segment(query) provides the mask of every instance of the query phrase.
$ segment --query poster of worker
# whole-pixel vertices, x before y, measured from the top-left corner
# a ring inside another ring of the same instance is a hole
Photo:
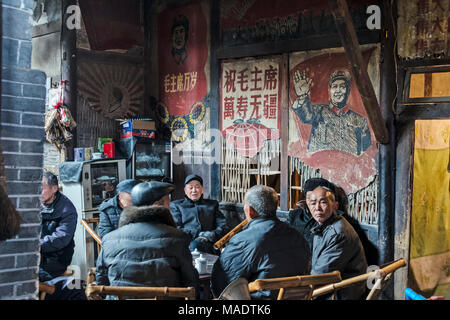
[[[366,186],[372,181],[376,173],[376,167],[375,158],[377,150],[376,143],[360,94],[352,76],[349,65],[344,52],[338,48],[324,51],[292,53],[290,57],[290,132],[289,155],[297,158],[309,166],[320,170],[324,177],[338,184],[348,193],[353,193]],[[378,97],[379,82],[374,71],[378,57],[376,48],[372,47],[364,50],[363,55],[369,75]]]
[[[266,140],[279,139],[280,135],[280,99],[281,95],[280,72],[280,61],[279,57],[261,59],[249,58],[222,62],[221,71],[221,129],[226,142],[232,144],[238,153],[247,157],[252,157],[258,153]]]
[[[195,1],[183,5],[166,7],[158,16],[158,56],[159,106],[166,115],[165,120],[173,134],[174,141],[181,142],[194,135],[195,125],[203,121],[208,113],[204,99],[208,92],[207,74],[209,70],[207,62],[208,56],[208,23],[205,13],[209,10],[200,2]]]

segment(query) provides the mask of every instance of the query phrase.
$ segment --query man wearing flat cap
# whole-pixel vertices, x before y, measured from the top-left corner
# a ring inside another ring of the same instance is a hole
[[[343,279],[350,278],[367,272],[367,262],[363,246],[359,237],[355,230],[343,215],[342,211],[338,210],[339,205],[334,185],[328,181],[322,178],[313,178],[306,181],[304,188],[306,195],[306,207],[290,211],[288,220],[291,225],[302,233],[308,241],[310,245],[312,253],[312,265],[311,274],[320,274],[335,271],[340,271]],[[365,291],[365,283],[337,291],[337,298],[345,300],[356,300],[361,299]],[[329,296],[324,296],[323,298],[329,298]]]
[[[99,218],[100,218],[98,231],[101,238],[108,233],[118,228],[119,219],[123,209],[131,205],[131,191],[133,187],[139,183],[139,181],[132,179],[128,179],[119,183],[116,187],[116,195],[113,197],[105,200],[99,205],[98,209],[100,213]]]
[[[198,288],[198,273],[193,265],[189,245],[190,239],[185,233],[177,229],[175,223],[169,210],[170,194],[176,187],[172,184],[156,181],[139,183],[131,191],[131,198],[133,205],[124,209],[119,221],[119,228],[109,233],[103,238],[101,251],[97,261],[96,280],[98,285],[123,286],[190,287]]]
[[[228,232],[226,220],[224,216],[219,209],[219,205],[218,201],[211,199],[204,199],[203,194],[204,190],[203,185],[203,179],[197,175],[193,174],[186,177],[184,190],[185,194],[185,198],[171,202],[170,207],[172,215],[178,228],[182,230],[191,237],[191,242],[190,246],[191,250],[197,249],[202,252],[217,254],[213,246],[213,244]]]
[[[309,178],[305,183],[303,189],[306,199],[299,202],[299,208],[290,210],[288,216],[287,222],[294,228],[302,234],[310,247],[312,250],[313,235],[310,230],[315,226],[315,221],[312,216],[306,204],[312,192],[316,187],[320,186],[324,186],[328,188],[334,192],[335,188],[333,184],[327,180],[322,178]]]

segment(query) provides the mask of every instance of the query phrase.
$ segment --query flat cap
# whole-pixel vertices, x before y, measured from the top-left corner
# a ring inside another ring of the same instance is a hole
[[[190,181],[195,180],[199,181],[202,186],[203,186],[203,180],[200,176],[193,174],[189,175],[188,175],[185,180],[185,187]]]
[[[325,187],[329,189],[335,194],[335,187],[332,183],[327,180],[323,178],[310,178],[305,182],[304,189],[305,194],[310,191],[312,191],[318,187]]]
[[[133,188],[135,186],[140,183],[140,181],[132,179],[128,179],[120,182],[116,187],[116,193],[123,192],[131,193],[131,191]]]
[[[140,206],[153,205],[154,202],[159,200],[166,195],[168,195],[175,189],[174,185],[169,183],[156,181],[151,181],[149,182],[143,182],[138,184],[132,189],[131,194],[132,202],[134,206]]]

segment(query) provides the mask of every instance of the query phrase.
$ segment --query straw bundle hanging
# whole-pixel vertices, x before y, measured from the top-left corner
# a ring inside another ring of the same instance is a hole
[[[0,149],[0,241],[2,241],[11,238],[16,235],[19,231],[21,222],[22,222],[19,214],[14,206],[11,202],[8,196],[6,189],[6,179],[5,174],[4,161],[1,146]]]

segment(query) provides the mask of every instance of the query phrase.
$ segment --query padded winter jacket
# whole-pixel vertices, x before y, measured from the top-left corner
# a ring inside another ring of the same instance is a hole
[[[214,233],[213,238],[209,241],[215,242],[225,235],[229,231],[227,225],[225,217],[219,209],[219,205],[218,201],[211,199],[204,199],[203,196],[197,201],[193,201],[186,197],[183,199],[172,201],[170,205],[170,210],[171,212],[177,227],[189,235],[192,240],[196,239],[201,231],[210,231]]]
[[[102,202],[98,208],[99,212],[100,212],[99,216],[100,220],[99,221],[99,225],[98,229],[100,238],[102,238],[108,233],[112,231],[117,229],[120,217],[122,210],[119,205],[119,195],[117,195],[112,198],[106,200]]]
[[[318,224],[310,230],[314,236],[313,240],[312,261],[312,265],[311,274],[318,274],[336,271],[340,271],[342,279],[353,277],[367,272],[367,264],[362,244],[356,232],[347,220],[339,214],[333,213],[330,218],[320,225]],[[365,291],[366,285],[365,282],[360,285],[351,287],[337,291],[337,299],[356,300],[360,299]]]
[[[69,199],[58,191],[55,199],[49,206],[45,206],[41,211],[41,217],[42,221],[41,226],[40,245],[41,259],[39,272],[41,281],[47,281],[64,273],[71,262],[75,246],[74,239],[74,235],[77,225],[77,210]]]
[[[97,260],[96,280],[99,285],[122,286],[153,286],[160,287],[164,286],[175,287],[195,287],[198,291],[198,273],[194,267],[189,249],[189,238],[185,233],[176,228],[169,210],[161,206],[148,206],[136,207],[132,206],[124,209],[119,220],[119,228],[105,235],[102,241],[102,249]]]
[[[250,221],[241,232],[232,237],[214,265],[211,281],[211,286],[213,294],[218,297],[228,284],[242,276],[250,282],[258,279],[262,279],[309,274],[311,263],[311,254],[308,246],[302,235],[287,224],[275,218],[259,217]],[[278,292],[274,290],[252,293],[252,299],[275,299]]]

